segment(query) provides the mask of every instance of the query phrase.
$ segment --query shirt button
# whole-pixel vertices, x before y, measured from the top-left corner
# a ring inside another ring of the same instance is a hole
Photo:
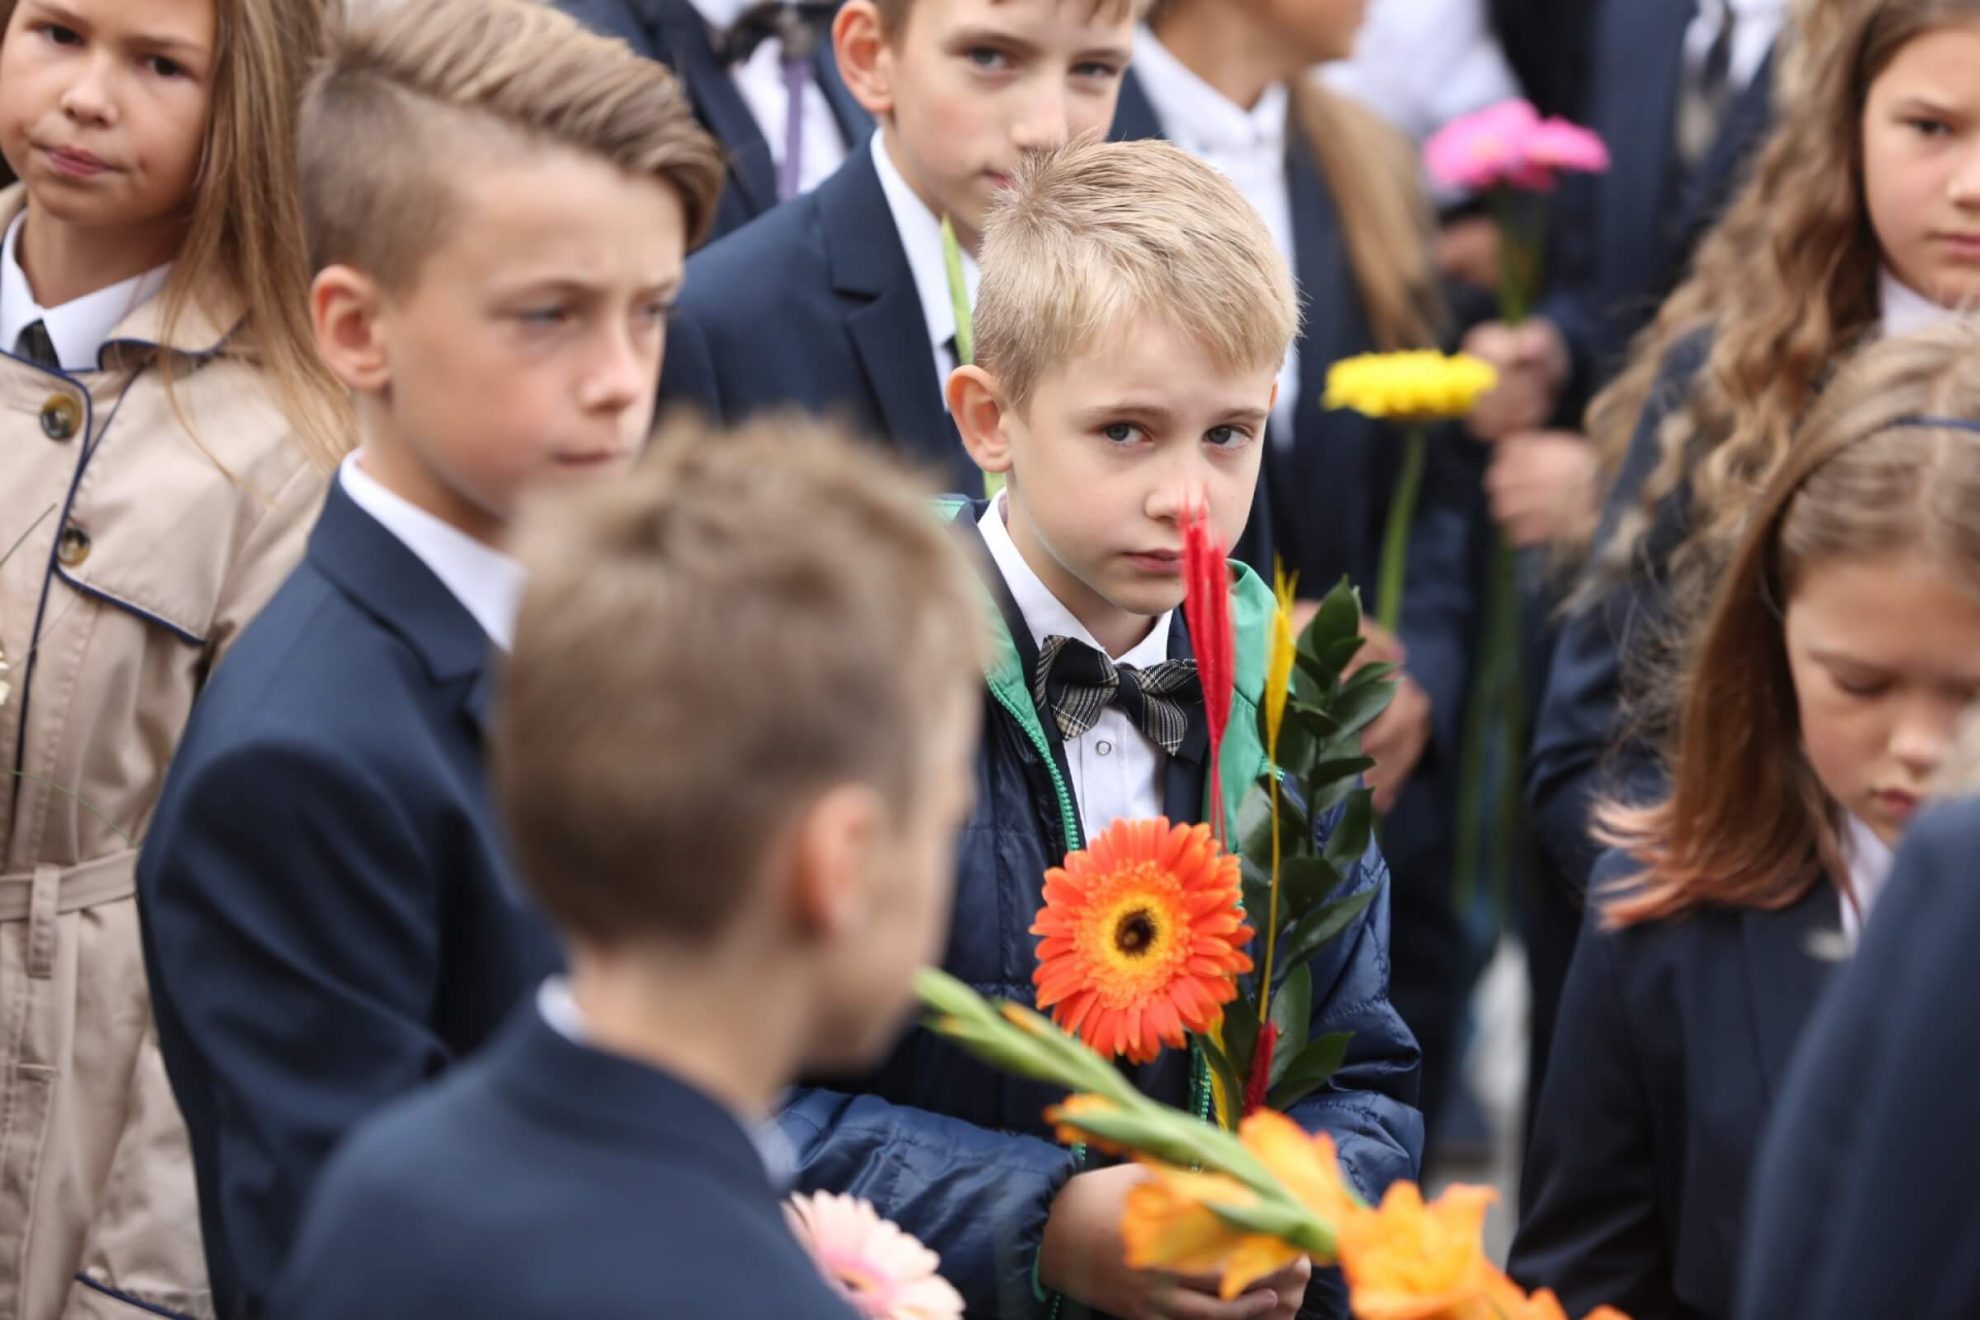
[[[73,525],[66,526],[58,540],[57,553],[58,560],[64,567],[77,568],[88,558],[91,548],[91,539],[85,530]]]
[[[81,409],[76,400],[68,395],[55,395],[46,400],[40,412],[40,423],[45,435],[53,441],[66,441],[74,436],[80,422]]]
[[[1095,750],[1097,754],[1104,757],[1110,755],[1113,749],[1113,744],[1109,741],[1105,740],[1101,740],[1097,742]]]

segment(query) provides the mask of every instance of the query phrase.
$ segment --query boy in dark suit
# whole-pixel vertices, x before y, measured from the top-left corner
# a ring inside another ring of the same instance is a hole
[[[570,979],[552,979],[483,1055],[358,1133],[327,1170],[271,1310],[286,1320],[564,1319],[850,1320],[780,1218],[775,1177],[753,1138],[800,1069],[839,1073],[866,1065],[894,1039],[909,1007],[911,972],[938,956],[949,915],[957,830],[969,809],[983,615],[967,562],[920,492],[852,440],[816,424],[765,420],[734,436],[683,423],[630,479],[548,510],[522,540],[529,579],[493,742],[497,791],[527,883],[567,938]]]
[[[986,241],[979,363],[952,376],[948,397],[976,461],[1009,482],[996,500],[963,503],[954,530],[978,558],[994,639],[978,693],[985,720],[974,810],[964,834],[945,969],[989,996],[1031,1002],[1044,872],[1121,820],[1209,820],[1208,739],[1201,688],[1182,611],[1181,521],[1200,508],[1228,543],[1245,525],[1279,374],[1298,319],[1292,279],[1263,221],[1221,173],[1164,142],[1077,145],[1028,161],[1002,202]],[[1190,1315],[1206,1320],[1292,1319],[1308,1296],[1303,1263],[1227,1302],[1201,1281],[1127,1269],[1119,1236],[1123,1200],[1139,1170],[1082,1157],[1053,1140],[1043,1116],[1052,1088],[996,1074],[925,1031],[914,1031],[873,1075],[798,1091],[783,1114],[804,1186],[863,1195],[940,1253],[972,1316]],[[1416,1045],[1388,1002],[1388,907],[1382,855],[1371,844],[1347,869],[1343,893],[1374,891],[1370,908],[1310,962],[1312,1032],[1351,1031],[1349,1056],[1328,1087],[1292,1108],[1294,1120],[1335,1137],[1345,1174],[1371,1202],[1396,1178],[1413,1176],[1420,1147]],[[1233,564],[1234,708],[1221,756],[1227,829],[1265,760],[1256,731],[1272,593],[1253,572]],[[1148,1095],[1202,1113],[1208,1086],[1189,1049],[1171,1049],[1132,1074]],[[1316,1313],[1339,1314],[1330,1278],[1313,1284]],[[1339,810],[1315,814],[1317,836],[1334,830]]]
[[[638,53],[660,61],[675,72],[699,122],[720,142],[727,156],[727,176],[710,237],[724,236],[784,201],[811,190],[866,141],[873,128],[872,117],[848,91],[838,72],[829,32],[837,0],[566,0],[556,0],[557,6],[594,29],[626,40]]]
[[[507,520],[526,487],[624,472],[647,436],[664,320],[690,240],[705,227],[719,182],[719,158],[664,70],[546,8],[519,0],[421,0],[351,28],[312,85],[304,111],[301,172],[316,277],[310,304],[324,361],[352,388],[363,445],[343,466],[300,565],[206,690],[167,781],[137,881],[163,1058],[190,1131],[213,1291],[225,1317],[258,1315],[320,1162],[358,1120],[476,1049],[557,959],[553,941],[507,871],[481,765],[490,647],[507,648],[521,572],[503,550]]]
[[[661,387],[663,405],[689,403],[731,422],[763,407],[787,404],[842,414],[855,428],[892,443],[941,475],[952,491],[981,492],[984,480],[963,450],[943,400],[943,382],[962,358],[956,302],[973,303],[977,279],[975,256],[986,208],[1027,151],[1106,131],[1131,50],[1135,0],[845,0],[832,29],[838,64],[849,88],[881,125],[872,140],[816,191],[715,245],[691,264]],[[953,276],[946,263],[941,223],[953,223],[961,254]]]

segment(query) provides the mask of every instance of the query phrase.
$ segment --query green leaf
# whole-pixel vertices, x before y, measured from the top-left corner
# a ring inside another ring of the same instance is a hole
[[[1289,1197],[1283,1200],[1260,1200],[1250,1204],[1206,1203],[1208,1208],[1220,1219],[1243,1232],[1273,1237],[1323,1259],[1331,1256],[1335,1248],[1334,1226],[1326,1224]]]
[[[1350,925],[1371,903],[1379,891],[1371,887],[1348,897],[1327,903],[1308,913],[1293,930],[1280,953],[1290,963],[1303,963],[1309,960]]]
[[[1229,1057],[1206,1033],[1195,1038],[1203,1049],[1207,1065],[1221,1083],[1233,1106],[1241,1105],[1244,1092],[1243,1077]]]
[[[1317,653],[1316,659],[1336,675],[1344,673],[1365,645],[1365,640],[1357,635],[1330,643],[1326,651]]]
[[[1063,1125],[1093,1138],[1148,1155],[1181,1168],[1199,1167],[1211,1159],[1202,1135],[1215,1130],[1184,1113],[1155,1106],[1095,1111],[1060,1117]]]
[[[1322,854],[1326,861],[1339,873],[1346,873],[1366,853],[1373,831],[1373,816],[1372,797],[1366,794],[1351,794],[1347,800],[1347,806],[1328,839]]]
[[[1270,1012],[1271,1021],[1279,1031],[1270,1079],[1274,1083],[1283,1074],[1290,1058],[1304,1050],[1310,1028],[1312,1009],[1312,985],[1310,969],[1305,963],[1292,964],[1273,996]]]
[[[1289,709],[1288,717],[1283,721],[1276,759],[1278,765],[1289,778],[1302,783],[1319,755],[1322,739],[1313,721],[1293,718]]]
[[[1261,867],[1269,866],[1271,843],[1271,779],[1269,775],[1261,775],[1246,792],[1238,811],[1236,837],[1237,845],[1246,859],[1257,861]],[[1280,799],[1282,806],[1285,798],[1282,792]]]
[[[1298,650],[1316,656],[1322,655],[1335,644],[1349,638],[1359,638],[1361,611],[1358,596],[1346,577],[1339,582],[1323,599],[1321,605],[1299,642]]]
[[[1235,1095],[1242,1097],[1244,1089],[1243,1079],[1248,1078],[1252,1062],[1255,1055],[1259,1026],[1255,1001],[1247,996],[1241,996],[1226,1006],[1223,1024],[1226,1057],[1240,1081]]]
[[[1359,733],[1375,720],[1389,705],[1393,698],[1395,683],[1385,680],[1377,680],[1363,684],[1356,680],[1344,686],[1331,714],[1341,730]]]
[[[1306,1046],[1281,1074],[1277,1068],[1267,1102],[1270,1108],[1284,1111],[1327,1083],[1344,1060],[1353,1033],[1339,1032],[1319,1037]]]
[[[1361,786],[1357,779],[1342,779],[1331,784],[1314,796],[1314,813],[1323,815],[1337,805],[1347,800],[1356,794],[1369,794],[1369,790]]]

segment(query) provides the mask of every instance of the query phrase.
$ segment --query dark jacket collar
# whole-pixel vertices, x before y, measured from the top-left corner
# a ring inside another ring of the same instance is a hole
[[[651,23],[663,62],[681,79],[697,117],[724,148],[728,156],[730,182],[748,201],[748,214],[758,214],[777,204],[777,186],[774,159],[758,125],[715,47],[707,24],[689,0],[638,0]]]
[[[1770,1103],[1778,1097],[1795,1047],[1838,955],[1841,935],[1840,902],[1836,888],[1825,880],[1789,908],[1772,911],[1749,909],[1740,914],[1741,935],[1759,1052]]]
[[[487,1066],[500,1094],[567,1141],[594,1140],[633,1157],[641,1155],[692,1164],[715,1171],[724,1181],[773,1209],[776,1194],[759,1150],[735,1115],[708,1095],[657,1067],[578,1044],[562,1036],[543,1019],[534,994],[529,994],[489,1050]]]
[[[307,561],[364,610],[402,638],[419,655],[433,681],[440,684],[482,675],[487,671],[491,641],[467,609],[406,545],[356,504],[334,479],[322,513],[309,539]]]

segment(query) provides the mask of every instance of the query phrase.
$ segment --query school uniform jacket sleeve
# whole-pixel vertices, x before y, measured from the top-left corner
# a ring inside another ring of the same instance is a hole
[[[323,502],[326,477],[311,464],[301,464],[265,502],[259,517],[247,528],[235,552],[232,566],[223,584],[208,642],[216,662],[302,559],[310,531]]]
[[[437,994],[439,919],[418,883],[353,885],[352,876],[418,877],[432,865],[395,788],[323,749],[249,742],[198,765],[193,782],[176,785],[177,809],[147,844],[146,937],[153,977],[162,976],[178,1021],[198,1024],[176,1043],[196,1056],[200,1103],[186,1108],[214,1116],[208,1147],[200,1150],[202,1195],[219,1198],[202,1212],[209,1230],[224,1224],[225,1242],[207,1244],[218,1296],[239,1303],[226,1313],[255,1315],[296,1231],[306,1195],[335,1143],[384,1102],[408,1092],[440,1070],[450,1053],[428,1026]]]
[[[1576,891],[1584,891],[1601,850],[1590,836],[1590,812],[1598,796],[1609,791],[1628,797],[1654,793],[1661,775],[1654,752],[1638,742],[1617,742],[1624,732],[1623,669],[1625,655],[1656,641],[1666,621],[1667,564],[1663,560],[1684,538],[1688,496],[1682,486],[1665,499],[1639,546],[1626,578],[1610,588],[1601,599],[1571,612],[1563,622],[1551,661],[1527,767],[1526,788],[1538,838],[1556,868]],[[1640,516],[1644,488],[1661,457],[1660,432],[1666,419],[1689,402],[1693,379],[1709,355],[1708,341],[1702,336],[1674,348],[1644,411],[1613,489],[1608,493],[1595,545],[1604,548]]]
[[[1525,1287],[1554,1289],[1569,1314],[1582,1315],[1605,1303],[1637,1317],[1686,1315],[1672,1288],[1672,1251],[1660,1211],[1650,1100],[1635,1030],[1622,993],[1620,965],[1633,932],[1603,931],[1597,909],[1591,908],[1571,963],[1524,1170],[1522,1215],[1508,1263],[1509,1273]]]

